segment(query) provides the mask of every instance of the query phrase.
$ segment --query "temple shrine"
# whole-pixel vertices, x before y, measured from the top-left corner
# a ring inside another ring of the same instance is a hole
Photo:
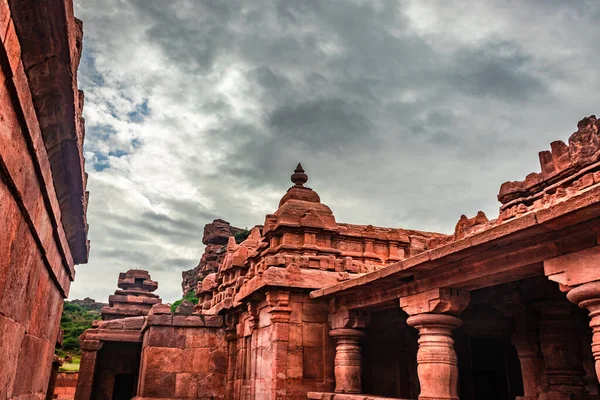
[[[200,302],[195,306],[185,301],[172,313],[168,305],[157,302],[137,316],[111,319],[116,313],[103,313],[104,320],[80,336],[83,355],[76,400],[101,399],[273,399],[356,400],[389,399],[519,399],[526,400],[599,399],[600,347],[600,148],[599,121],[593,116],[581,120],[568,142],[557,141],[539,155],[542,172],[529,174],[524,181],[504,183],[499,190],[500,211],[498,217],[490,220],[482,211],[472,218],[461,216],[453,234],[339,223],[315,191],[306,186],[308,176],[300,164],[291,176],[293,186],[284,194],[275,213],[266,216],[263,224],[255,226],[240,244],[232,236],[217,249],[210,249],[215,269],[198,269],[196,294]],[[108,366],[127,365],[109,379],[102,372]],[[128,273],[127,291],[137,283]],[[148,275],[136,270],[146,284]]]

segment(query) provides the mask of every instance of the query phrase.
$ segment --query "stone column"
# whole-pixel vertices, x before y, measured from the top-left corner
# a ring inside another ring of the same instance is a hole
[[[452,334],[453,330],[462,325],[462,320],[455,316],[465,309],[469,302],[468,292],[441,288],[406,297],[400,298],[400,305],[410,316],[407,320],[407,324],[419,330],[419,347],[417,355],[417,370],[420,386],[419,400],[439,400],[443,399],[458,400],[458,364]]]
[[[545,391],[544,380],[544,361],[540,349],[538,338],[538,332],[539,328],[538,323],[537,316],[525,303],[522,298],[522,292],[518,287],[514,287],[513,290],[506,292],[501,292],[494,294],[490,300],[493,307],[499,310],[503,315],[512,319],[514,327],[511,337],[511,341],[516,350],[520,363],[524,394],[523,396],[517,396],[515,400],[538,400],[538,394]]]
[[[272,385],[270,398],[276,400],[284,400],[288,398],[287,393],[287,369],[289,338],[289,324],[291,312],[289,305],[289,301],[290,293],[285,291],[274,291],[266,293],[266,297],[267,303],[270,307],[269,312],[271,316],[271,334],[273,363],[271,367]]]
[[[544,386],[544,363],[539,346],[535,320],[534,316],[528,313],[520,313],[514,317],[515,329],[512,335],[511,340],[513,345],[516,349],[520,364],[524,391],[524,395],[517,397],[517,400],[534,400],[538,399],[538,394],[543,392]]]
[[[579,352],[579,344],[577,334],[571,312],[571,305],[562,299],[548,299],[533,303],[540,309],[540,330],[539,335],[540,347],[544,360],[544,372],[548,389],[546,393],[541,393],[539,399],[569,399],[576,395],[587,394],[582,359]]]
[[[237,315],[225,314],[225,323],[226,327],[225,338],[227,342],[228,362],[226,392],[226,399],[230,400],[234,399],[234,388],[236,376],[237,350],[237,342],[238,338],[237,331],[237,326],[238,320]]]
[[[365,332],[355,329],[334,329],[329,333],[336,341],[336,353],[334,362],[335,388],[336,393],[356,394],[362,393],[361,372],[361,354],[360,339],[365,336]]]
[[[544,261],[544,273],[550,280],[558,283],[561,291],[566,292],[568,300],[589,311],[590,323],[593,332],[591,345],[594,358],[597,378],[600,382],[600,245],[568,254]],[[600,232],[598,236],[600,242]]]
[[[88,340],[84,339],[80,341],[80,346],[82,351],[76,391],[74,399],[77,400],[88,400],[91,398],[93,386],[97,355],[102,346],[103,342],[96,340]]]
[[[576,304],[580,307],[589,310],[590,324],[592,331],[592,344],[591,342],[592,352],[594,357],[596,374],[600,381],[600,281],[595,281],[593,282],[586,283],[573,289],[568,292],[567,297],[570,301]]]
[[[334,362],[335,392],[347,394],[358,394],[362,393],[362,384],[361,380],[362,370],[362,362],[360,341],[366,334],[359,328],[365,328],[368,321],[368,314],[360,311],[350,310],[341,310],[329,314],[329,324],[332,329],[329,334],[336,340],[336,352]]]

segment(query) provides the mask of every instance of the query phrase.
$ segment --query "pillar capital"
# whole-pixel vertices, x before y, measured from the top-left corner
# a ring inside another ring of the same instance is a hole
[[[356,329],[346,328],[341,328],[339,329],[332,329],[329,333],[330,336],[335,338],[344,337],[355,337],[358,339],[362,338],[367,335],[364,331]]]
[[[446,288],[437,288],[431,290],[400,298],[400,305],[403,310],[411,316],[424,313],[451,314],[457,315],[461,312],[468,306],[470,299],[468,291]]]
[[[428,329],[430,330],[439,328],[445,331],[447,329],[454,330],[462,325],[462,320],[456,316],[443,314],[429,313],[424,313],[411,316],[406,320],[408,325],[419,330],[424,329]]]
[[[600,281],[600,268],[597,267],[600,265],[600,246],[595,246],[586,249],[545,260],[544,263],[544,272],[548,279],[558,283],[563,291],[568,291],[572,287],[595,281]]]
[[[356,310],[341,310],[334,312],[329,312],[328,320],[330,327],[334,330],[346,328],[355,329],[360,329],[365,328],[368,324],[369,315],[367,312]]]
[[[268,311],[271,315],[271,321],[275,323],[285,323],[289,322],[290,317],[292,309],[289,306],[290,292],[288,291],[274,290],[276,291],[270,291],[266,293],[266,303],[270,306],[270,310]]]

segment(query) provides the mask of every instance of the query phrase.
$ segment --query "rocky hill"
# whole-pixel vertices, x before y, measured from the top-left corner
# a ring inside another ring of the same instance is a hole
[[[235,227],[230,225],[230,223],[221,219],[215,219],[213,222],[205,225],[202,242],[206,247],[198,265],[193,269],[182,272],[182,288],[184,295],[194,291],[197,283],[210,273],[217,271],[219,265],[222,261],[225,254],[225,247],[229,237],[234,236],[238,243],[242,241],[248,236],[249,232],[245,229]]]

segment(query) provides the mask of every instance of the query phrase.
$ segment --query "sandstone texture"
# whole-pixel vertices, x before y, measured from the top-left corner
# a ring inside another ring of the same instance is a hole
[[[68,0],[0,0],[0,72],[2,76],[0,87],[0,399],[44,399],[50,382],[55,344],[60,340],[59,325],[63,301],[68,295],[70,284],[75,275],[74,265],[87,262],[88,251],[86,210],[88,197],[83,155],[84,121],[82,117],[83,95],[77,88],[77,71],[82,48],[82,23],[73,16],[72,2]]]

